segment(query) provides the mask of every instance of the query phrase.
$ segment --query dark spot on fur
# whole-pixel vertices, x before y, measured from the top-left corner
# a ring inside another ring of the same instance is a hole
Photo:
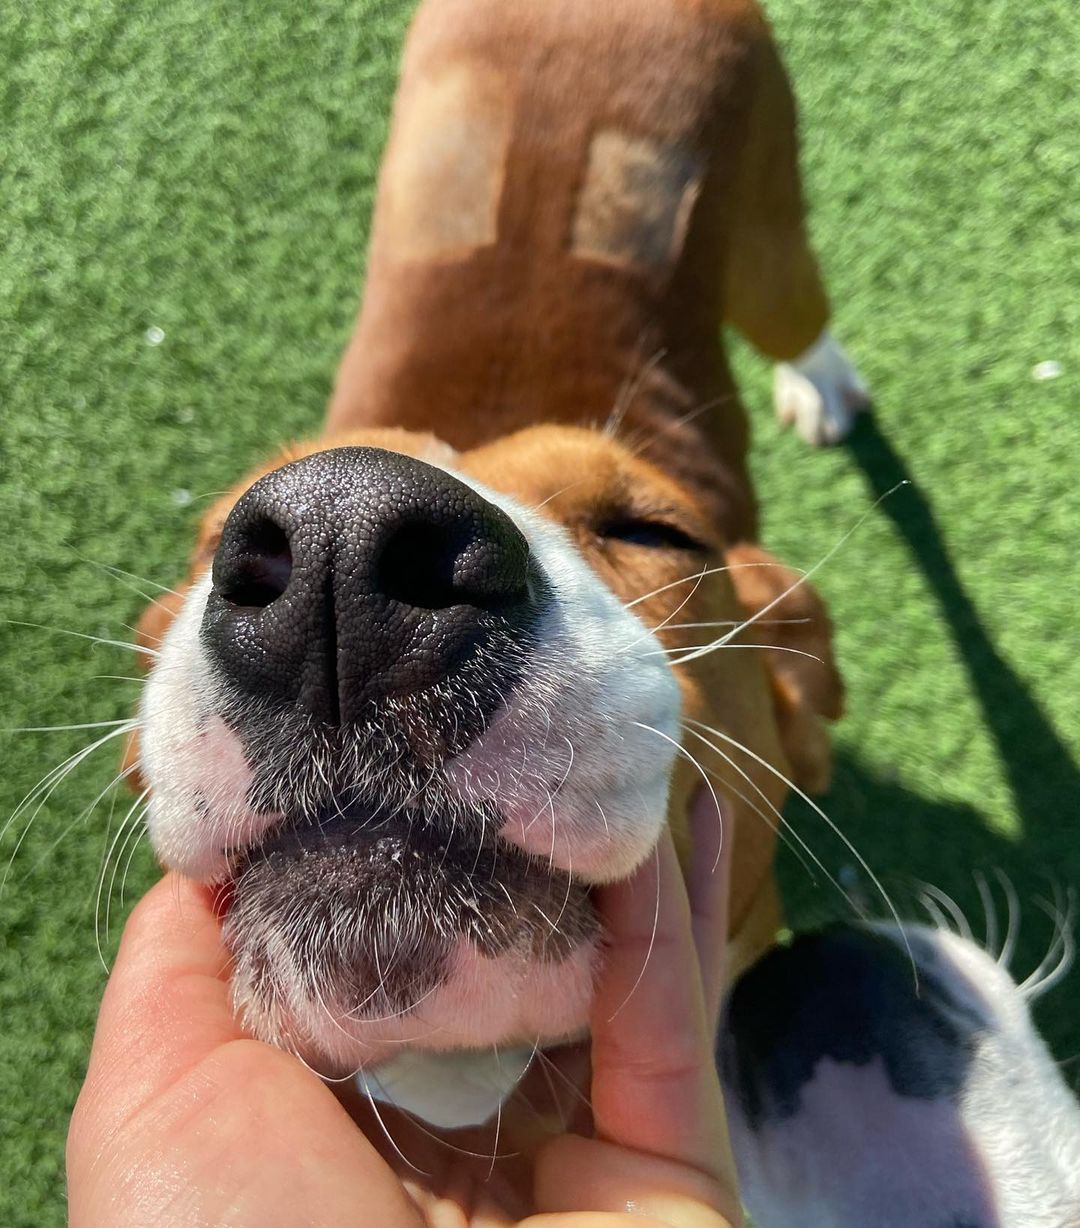
[[[938,979],[921,965],[918,988],[907,952],[888,937],[860,928],[838,925],[820,933],[801,936],[789,947],[774,950],[740,978],[730,998],[719,1047],[720,1069],[729,1091],[737,1097],[752,1129],[768,1120],[789,1117],[799,1111],[801,1090],[823,1057],[860,1066],[880,1057],[892,1088],[900,1096],[929,1100],[955,1097],[962,1087],[983,1022],[970,1008],[953,1000]]]

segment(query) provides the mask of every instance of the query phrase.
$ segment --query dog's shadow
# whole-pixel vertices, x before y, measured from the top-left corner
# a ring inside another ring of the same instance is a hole
[[[871,416],[861,416],[846,445],[876,498],[905,480],[909,485],[881,502],[879,510],[893,521],[932,591],[982,709],[985,724],[996,745],[1025,831],[1036,834],[1049,822],[1055,822],[1080,799],[1080,771],[1055,728],[1029,690],[999,652],[981,622],[975,606],[959,580],[932,511],[913,474]]]
[[[919,880],[933,884],[955,899],[980,935],[984,907],[975,880],[980,871],[992,882],[998,870],[1008,876],[1021,900],[1024,923],[1013,967],[1021,980],[1046,952],[1053,926],[1035,903],[1068,891],[1080,877],[1076,864],[1061,864],[1061,824],[1071,822],[1080,793],[1080,770],[1046,713],[991,640],[971,599],[959,579],[929,503],[912,474],[872,416],[862,416],[846,445],[875,498],[905,481],[909,484],[879,504],[879,512],[891,519],[932,591],[979,703],[986,728],[995,743],[1024,833],[1019,841],[1000,834],[975,807],[923,796],[868,771],[855,756],[840,752],[830,792],[822,807],[841,830],[849,834],[870,867],[887,873],[886,884],[903,912],[912,915]],[[839,893],[816,886],[790,851],[781,856],[781,882],[797,927],[843,914]],[[1080,1027],[1062,1005],[1080,988],[1080,973],[1074,971],[1038,1011],[1040,1025],[1057,1054],[1069,1056],[1080,1048]],[[844,873],[866,893],[869,883],[854,867]],[[791,818],[805,831],[806,813],[792,810]],[[1004,914],[1004,896],[999,883],[995,889],[998,911]],[[830,859],[832,868],[844,864],[841,853]],[[1076,1083],[1080,1067],[1070,1067],[1071,1082]],[[872,911],[884,913],[880,898]]]

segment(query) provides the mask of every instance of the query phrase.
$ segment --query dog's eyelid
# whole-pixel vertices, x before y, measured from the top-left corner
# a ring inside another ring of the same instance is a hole
[[[707,553],[710,548],[708,544],[682,525],[654,513],[644,514],[631,513],[612,517],[598,524],[596,531],[601,538],[634,544],[649,548],[660,548],[675,549],[696,553]]]

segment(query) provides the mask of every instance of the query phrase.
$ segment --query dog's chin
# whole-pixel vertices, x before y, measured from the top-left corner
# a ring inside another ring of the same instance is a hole
[[[388,813],[356,804],[315,823],[284,824],[241,858],[228,888],[224,931],[235,961],[233,992],[244,1023],[255,1036],[296,1052],[325,1075],[341,1074],[383,1062],[406,1045],[440,1051],[496,1045],[554,1043],[577,1033],[586,1025],[601,934],[587,885],[497,837],[498,815],[482,811],[450,817],[411,809]]]

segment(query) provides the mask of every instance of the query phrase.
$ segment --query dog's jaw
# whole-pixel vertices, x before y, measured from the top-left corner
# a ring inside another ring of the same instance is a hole
[[[649,854],[665,819],[680,709],[679,688],[655,637],[597,578],[562,529],[504,496],[469,483],[514,518],[551,585],[552,601],[535,632],[526,667],[484,731],[432,776],[429,787],[440,802],[500,816],[499,845],[511,855],[583,887],[624,877]],[[318,1068],[339,1071],[376,1063],[405,1044],[439,1050],[565,1038],[586,1023],[600,935],[579,933],[571,949],[543,959],[517,945],[496,955],[480,954],[463,940],[440,954],[446,973],[406,1009],[367,1011],[327,984],[314,984],[281,937],[261,935],[259,947],[279,964],[273,995],[252,971],[239,916],[228,921],[238,961],[234,992],[243,1017],[256,1036],[298,1050]],[[274,793],[276,804],[268,807],[235,700],[202,649],[199,626],[212,583],[208,574],[194,584],[183,609],[165,637],[143,701],[141,763],[151,794],[148,828],[162,862],[205,883],[225,882],[270,835],[287,829],[311,799]],[[361,739],[352,747],[358,791],[371,791]],[[556,900],[549,920],[557,930],[563,912]],[[413,920],[422,920],[423,900]]]

